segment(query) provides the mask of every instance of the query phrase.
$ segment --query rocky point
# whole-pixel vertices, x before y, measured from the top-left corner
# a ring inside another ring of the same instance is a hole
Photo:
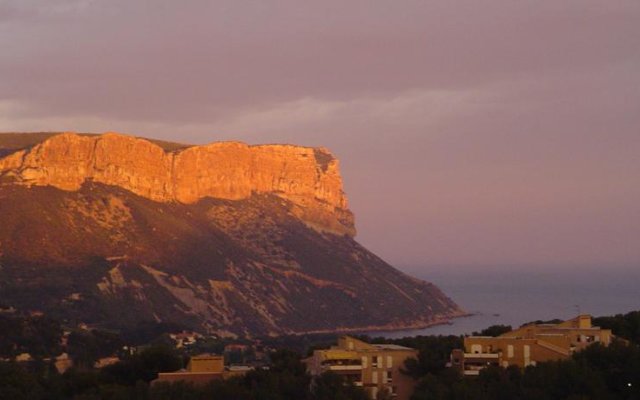
[[[337,160],[327,149],[285,145],[249,145],[235,141],[198,146],[181,145],[116,134],[91,135],[61,134],[0,134],[0,302],[19,309],[44,311],[62,319],[119,328],[135,325],[141,321],[171,322],[220,335],[252,335],[422,327],[459,315],[463,312],[433,284],[406,276],[355,242],[354,217],[348,207]]]

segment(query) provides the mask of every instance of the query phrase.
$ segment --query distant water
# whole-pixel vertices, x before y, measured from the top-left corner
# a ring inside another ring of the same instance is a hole
[[[371,336],[383,336],[391,338],[419,335],[457,335],[478,331],[495,324],[503,324],[517,327],[527,322],[536,320],[567,319],[583,313],[599,316],[619,314],[640,309],[640,269],[592,268],[575,268],[557,271],[548,270],[528,269],[496,270],[468,268],[417,272],[412,272],[414,276],[433,282],[466,311],[474,313],[471,317],[454,319],[451,325],[441,325],[425,329],[389,332],[371,332]]]

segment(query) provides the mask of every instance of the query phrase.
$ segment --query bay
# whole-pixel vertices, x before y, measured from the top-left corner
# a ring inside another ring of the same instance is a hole
[[[534,320],[568,319],[584,313],[599,316],[612,315],[640,310],[640,269],[602,266],[558,268],[525,267],[501,268],[460,267],[456,268],[433,268],[415,269],[409,272],[418,277],[434,283],[466,311],[472,313],[472,316],[453,319],[450,324],[438,325],[424,329],[384,332],[370,332],[370,336],[382,336],[390,338],[421,335],[456,335],[469,334],[495,324],[510,325],[514,328]]]

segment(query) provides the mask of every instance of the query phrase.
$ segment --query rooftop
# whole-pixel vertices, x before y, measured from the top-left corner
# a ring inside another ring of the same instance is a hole
[[[408,347],[392,344],[373,344],[373,346],[381,350],[385,350],[410,351],[415,349],[413,349]]]

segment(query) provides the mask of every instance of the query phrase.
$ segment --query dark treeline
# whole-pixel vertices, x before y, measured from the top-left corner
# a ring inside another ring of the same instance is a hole
[[[597,343],[576,354],[569,360],[540,363],[522,370],[516,367],[505,368],[493,367],[482,370],[478,378],[464,378],[456,371],[446,367],[451,348],[462,347],[462,339],[455,337],[420,337],[395,340],[397,344],[408,345],[420,349],[419,359],[406,365],[408,372],[419,380],[412,400],[619,400],[640,400],[640,311],[608,317],[594,318],[594,324],[611,330],[619,339],[607,348]],[[507,326],[497,325],[476,333],[485,336],[496,336],[508,330]]]
[[[196,400],[200,399],[245,400],[367,400],[363,390],[345,383],[338,375],[326,374],[312,384],[299,354],[288,350],[280,350],[271,354],[271,368],[250,371],[246,376],[216,381],[201,387],[181,383],[149,385],[159,372],[175,371],[183,366],[184,360],[174,349],[164,346],[152,346],[117,363],[98,370],[84,367],[75,367],[59,375],[51,364],[40,362],[33,363],[27,369],[14,362],[0,362],[0,400],[60,400],[64,399],[85,400],[126,400],[130,399],[143,400]]]
[[[72,399],[76,400],[111,399],[171,400],[176,399],[263,400],[357,400],[367,398],[362,390],[345,384],[337,375],[325,375],[312,384],[300,359],[314,348],[325,347],[334,342],[334,337],[291,337],[293,350],[288,349],[287,338],[277,338],[270,344],[282,349],[270,354],[271,368],[251,371],[246,376],[215,382],[203,387],[175,384],[149,385],[159,372],[175,371],[185,365],[189,356],[155,339],[154,344],[135,354],[120,353],[121,361],[99,370],[92,368],[92,362],[99,357],[117,352],[126,341],[118,334],[99,331],[76,331],[69,335],[66,348],[76,365],[63,374],[57,373],[51,357],[60,352],[60,324],[44,317],[12,318],[0,316],[0,355],[6,359],[28,351],[35,359],[27,364],[0,360],[0,400],[34,399],[39,400]],[[615,335],[623,339],[606,348],[596,344],[564,361],[540,363],[522,370],[515,368],[487,368],[474,378],[464,378],[456,371],[446,367],[452,349],[462,348],[462,336],[422,336],[393,339],[361,337],[373,343],[389,342],[419,349],[419,358],[407,362],[403,372],[416,378],[418,383],[413,399],[482,400],[595,400],[640,399],[640,311],[622,315],[594,318],[594,324],[611,329]],[[503,326],[492,326],[477,334],[495,336],[510,328]],[[147,337],[155,337],[156,331],[151,329]]]
[[[412,399],[417,400],[575,400],[625,400],[640,399],[640,349],[636,343],[628,344],[618,340],[608,347],[596,344],[576,354],[569,360],[540,363],[522,370],[516,367],[503,368],[493,367],[482,370],[477,378],[462,378],[458,372],[444,367],[438,371],[433,371],[421,377]]]

